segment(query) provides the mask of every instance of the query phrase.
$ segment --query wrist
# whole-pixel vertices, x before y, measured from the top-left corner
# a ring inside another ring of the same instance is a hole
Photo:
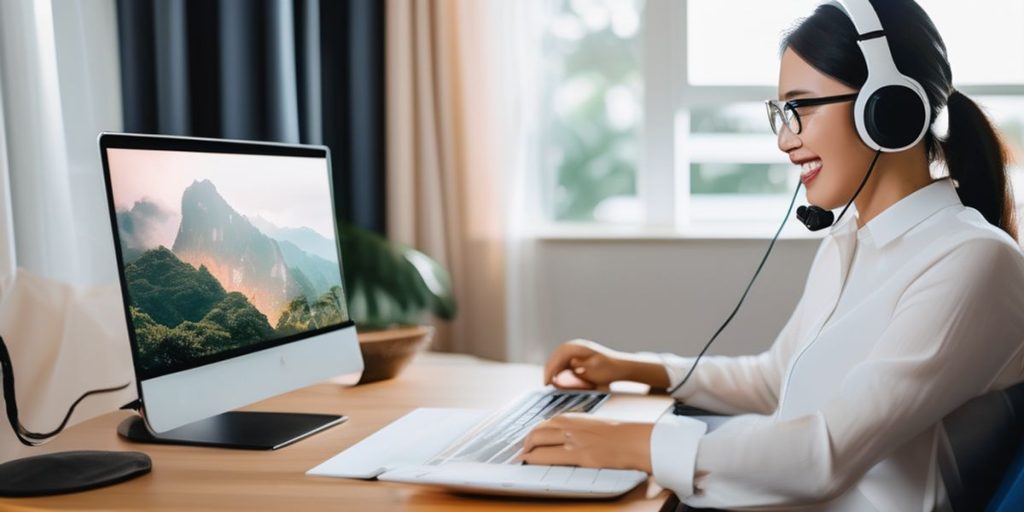
[[[636,423],[631,425],[633,431],[630,436],[634,441],[634,447],[632,456],[633,462],[633,467],[649,474],[653,474],[653,464],[651,458],[651,440],[654,424],[642,423]]]
[[[624,363],[625,368],[622,380],[628,380],[638,382],[649,385],[653,389],[667,389],[670,383],[667,372],[662,362],[657,358],[642,357],[637,355],[631,355]]]

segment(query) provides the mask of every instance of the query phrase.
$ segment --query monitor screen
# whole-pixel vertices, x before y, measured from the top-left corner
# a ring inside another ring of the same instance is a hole
[[[142,379],[157,377],[301,339],[351,324],[343,287],[326,151],[317,156],[289,156],[224,152],[118,148],[107,148],[106,154],[123,286],[125,290],[136,369]]]

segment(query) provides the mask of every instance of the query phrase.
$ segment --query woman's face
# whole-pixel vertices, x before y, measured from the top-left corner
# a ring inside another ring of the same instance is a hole
[[[849,101],[797,109],[802,125],[801,133],[795,134],[785,127],[779,127],[778,147],[789,155],[790,160],[801,168],[801,179],[805,182],[807,200],[812,204],[827,209],[834,209],[845,205],[851,198],[863,179],[874,153],[858,136],[853,119],[853,101]],[[779,101],[786,101],[801,98],[813,98],[853,93],[857,91],[815,69],[791,49],[787,48],[782,57],[778,87]],[[820,161],[820,170],[815,170]]]

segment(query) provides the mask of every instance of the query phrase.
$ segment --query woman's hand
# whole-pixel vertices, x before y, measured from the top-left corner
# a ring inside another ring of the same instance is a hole
[[[636,469],[651,474],[650,437],[654,424],[644,423],[623,422],[580,413],[565,413],[542,422],[527,436],[520,459],[529,464],[548,465],[560,465],[601,468]]]
[[[606,388],[611,382],[619,380],[630,380],[647,384],[656,389],[666,389],[669,383],[667,375],[660,361],[614,350],[589,340],[578,339],[561,344],[549,357],[544,370],[544,385],[552,384],[559,388],[582,389]]]

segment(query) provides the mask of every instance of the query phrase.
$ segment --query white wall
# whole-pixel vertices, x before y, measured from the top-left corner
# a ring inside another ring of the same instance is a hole
[[[523,270],[524,277],[517,283],[521,290],[511,311],[510,359],[542,364],[550,350],[563,341],[577,337],[589,338],[623,350],[670,351],[685,355],[696,354],[735,306],[770,240],[728,239],[675,239],[671,240],[541,240],[533,243],[531,262]],[[737,316],[716,341],[708,353],[733,355],[758,352],[767,348],[788,319],[802,292],[809,266],[820,241],[816,239],[779,239],[766,265]]]

